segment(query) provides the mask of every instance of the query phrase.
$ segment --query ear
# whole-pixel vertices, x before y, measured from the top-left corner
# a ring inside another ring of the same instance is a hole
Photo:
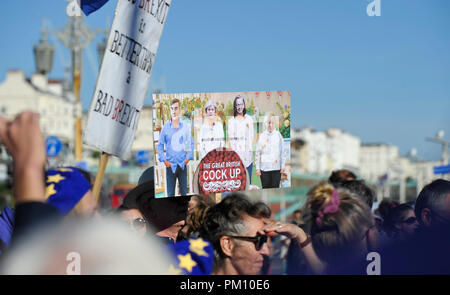
[[[220,239],[220,244],[222,251],[226,256],[231,257],[234,248],[234,244],[231,238],[227,236],[222,236]]]
[[[431,226],[431,210],[428,208],[423,208],[421,212],[421,219],[424,225],[427,226]]]

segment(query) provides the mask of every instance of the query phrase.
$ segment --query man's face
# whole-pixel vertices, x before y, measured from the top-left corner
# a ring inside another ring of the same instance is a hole
[[[180,115],[180,107],[178,102],[175,103],[170,106],[171,116],[171,118],[174,119],[178,118]]]
[[[444,206],[441,207],[440,210],[436,210],[431,213],[432,217],[431,218],[431,223],[432,225],[441,226],[441,225],[450,226],[450,194],[448,194],[445,199],[444,202]]]
[[[243,113],[245,106],[243,98],[240,98],[236,100],[236,109],[238,114],[243,114]]]
[[[254,275],[259,274],[261,269],[263,265],[263,261],[264,255],[268,256],[270,254],[269,249],[267,243],[264,243],[260,250],[256,250],[255,244],[253,242],[244,240],[233,239],[234,246],[230,259],[233,266],[240,275]],[[264,229],[264,223],[262,218],[259,219],[246,215],[244,217],[244,223],[246,226],[245,230],[238,235],[241,236],[249,236],[253,237],[256,236],[258,231]]]

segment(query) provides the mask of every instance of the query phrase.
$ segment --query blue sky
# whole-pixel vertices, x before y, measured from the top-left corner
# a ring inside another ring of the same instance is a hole
[[[197,0],[193,1],[173,0],[161,40],[150,84],[150,89],[146,104],[151,104],[151,91],[156,86],[164,87],[166,93],[291,90],[292,122],[294,127],[311,126],[320,131],[332,126],[341,128],[369,143],[380,142],[397,145],[403,155],[416,146],[420,157],[430,160],[440,160],[441,146],[424,141],[426,137],[433,137],[440,128],[446,131],[445,139],[450,142],[450,0],[381,0],[381,17],[370,17],[365,13],[370,0]],[[35,70],[32,48],[39,40],[42,17],[46,18],[52,28],[61,28],[67,20],[65,12],[67,2],[63,0],[2,0],[0,6],[0,81],[4,80],[7,69],[22,69],[29,77]],[[98,36],[85,52],[82,91],[83,107],[88,109],[94,90],[98,65],[96,45],[104,36]],[[93,28],[105,28],[107,22],[112,23],[116,0],[111,0],[102,9],[86,18],[86,23]],[[50,74],[50,78],[63,78],[63,61],[69,65],[69,53],[52,35],[49,40],[57,46],[53,70]]]

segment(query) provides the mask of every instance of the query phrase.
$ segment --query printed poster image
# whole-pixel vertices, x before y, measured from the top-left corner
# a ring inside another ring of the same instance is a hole
[[[171,94],[153,94],[153,115],[155,163],[155,189],[157,198],[174,196],[198,194],[208,194],[239,191],[290,187],[291,183],[290,170],[290,91],[261,91],[257,92],[197,93]]]

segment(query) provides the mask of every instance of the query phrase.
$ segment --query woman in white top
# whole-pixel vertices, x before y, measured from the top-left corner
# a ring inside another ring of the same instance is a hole
[[[198,139],[199,143],[200,160],[201,159],[206,156],[207,153],[212,150],[217,148],[221,148],[225,147],[225,143],[223,126],[222,122],[219,117],[216,116],[217,111],[217,107],[214,101],[209,100],[205,105],[204,109],[206,114],[206,116],[201,127],[199,137]]]
[[[234,100],[234,105],[233,103],[234,110],[233,117],[231,117],[228,123],[229,146],[233,150],[239,155],[243,163],[247,170],[251,184],[252,171],[253,167],[253,146],[254,134],[253,119],[246,113],[244,96],[238,95]]]
[[[257,144],[256,153],[256,160],[255,162],[257,175],[260,176],[263,188],[279,188],[281,178],[281,174],[285,172],[285,159],[283,153],[283,138],[279,131],[275,129],[278,121],[278,117],[270,114],[265,117],[265,125],[266,129],[260,136]]]

